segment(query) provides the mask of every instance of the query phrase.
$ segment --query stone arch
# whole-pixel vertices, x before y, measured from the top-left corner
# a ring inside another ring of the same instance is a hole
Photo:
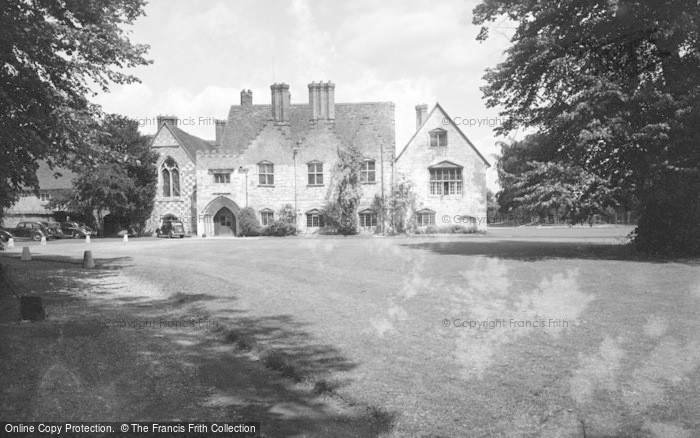
[[[219,196],[207,204],[207,205],[203,210],[202,214],[213,218],[218,212],[224,208],[230,210],[234,217],[235,221],[235,234],[239,235],[240,231],[239,224],[239,220],[241,208],[237,204],[236,202],[229,198],[225,196]]]

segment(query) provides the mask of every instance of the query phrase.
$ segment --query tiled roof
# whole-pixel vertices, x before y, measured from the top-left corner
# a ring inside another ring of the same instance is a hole
[[[343,144],[352,144],[354,137],[362,124],[371,123],[379,130],[391,130],[390,136],[394,136],[393,103],[389,102],[375,102],[371,103],[335,103],[335,121],[333,125],[333,130]],[[238,154],[242,153],[256,136],[271,119],[271,105],[263,105],[241,106],[233,105],[230,109],[227,123],[222,137],[221,148],[226,152]],[[304,141],[310,129],[311,110],[309,104],[292,104],[289,109],[289,120],[288,135],[293,145],[300,141]]]
[[[167,125],[172,133],[181,145],[193,159],[196,159],[196,155],[197,151],[212,151],[216,149],[215,147],[205,140],[190,134],[173,125]]]

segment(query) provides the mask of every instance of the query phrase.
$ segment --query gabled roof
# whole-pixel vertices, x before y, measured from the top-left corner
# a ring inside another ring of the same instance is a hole
[[[444,117],[450,121],[450,123],[462,137],[472,148],[488,167],[491,167],[491,165],[461,130],[458,125],[454,123],[454,119],[447,114],[447,113],[437,101],[435,105],[421,125],[416,131],[401,151],[396,157],[395,161],[397,161],[406,150],[421,129],[433,115],[438,108],[446,116]]]
[[[216,149],[210,142],[190,134],[177,127],[167,123],[164,123],[158,131],[159,133],[162,128],[168,129],[173,136],[193,161],[196,161],[196,155],[197,151],[212,151]],[[153,143],[158,134],[156,133],[152,140]]]
[[[373,102],[369,103],[335,103],[335,120],[332,126],[333,131],[342,144],[350,145],[362,124],[372,123],[379,128],[393,129],[393,102]],[[271,119],[271,105],[260,105],[244,106],[232,105],[230,109],[228,118],[221,141],[221,149],[228,153],[240,154],[249,146],[252,141]],[[280,128],[285,131],[290,145],[294,145],[299,141],[304,141],[311,128],[311,110],[309,104],[292,104],[289,108],[289,125],[281,125]]]

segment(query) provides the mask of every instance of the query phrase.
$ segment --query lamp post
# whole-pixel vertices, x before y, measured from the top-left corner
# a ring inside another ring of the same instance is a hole
[[[239,172],[241,172],[245,173],[245,207],[248,207],[248,169],[241,166],[239,167]]]
[[[297,157],[301,141],[297,141],[296,145],[293,149],[294,171],[294,213],[295,213],[294,217],[294,221],[295,227],[297,224],[298,209],[297,202]]]

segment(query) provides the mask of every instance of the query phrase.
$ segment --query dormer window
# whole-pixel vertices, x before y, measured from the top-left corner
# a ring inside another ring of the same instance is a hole
[[[448,143],[447,142],[447,132],[443,129],[438,128],[433,130],[429,132],[430,138],[430,148],[437,147],[446,147]]]

